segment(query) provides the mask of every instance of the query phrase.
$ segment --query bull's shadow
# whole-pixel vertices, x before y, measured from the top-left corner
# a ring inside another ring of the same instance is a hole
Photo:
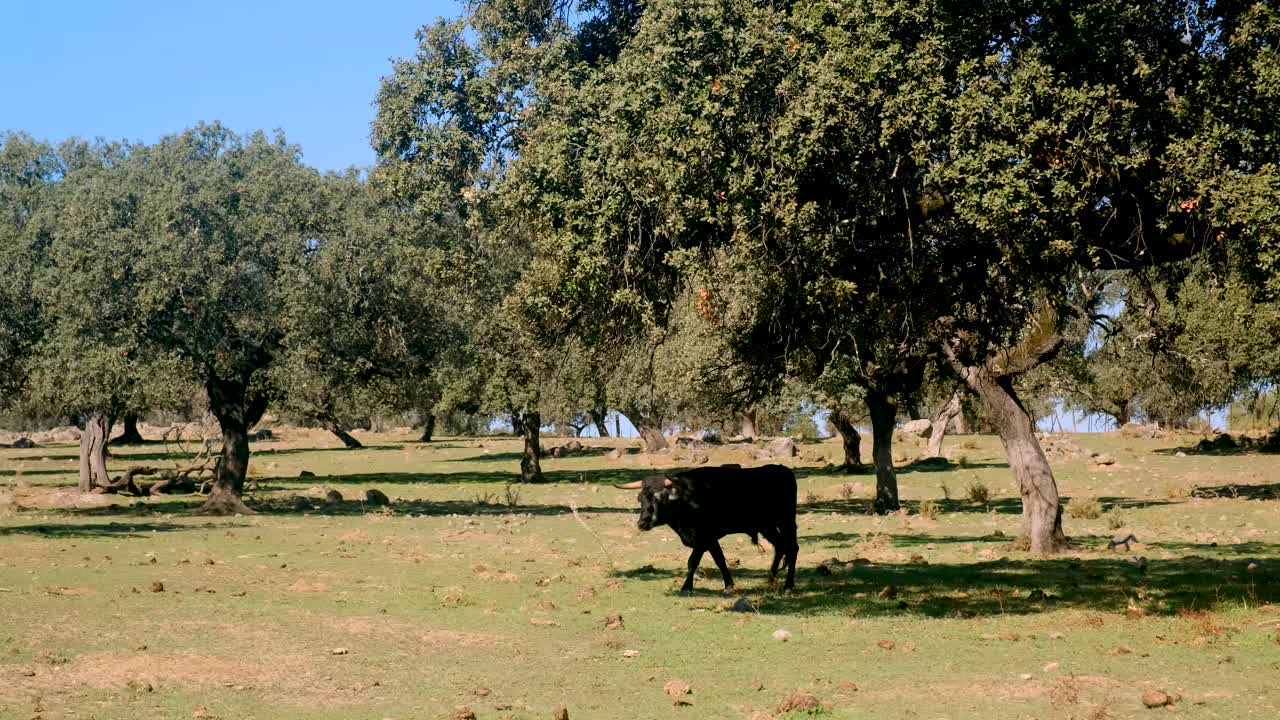
[[[733,568],[738,594],[748,596],[761,614],[848,614],[860,616],[903,616],[933,618],[970,618],[1000,615],[1027,615],[1067,608],[1120,614],[1129,609],[1131,600],[1149,614],[1168,615],[1238,604],[1256,605],[1280,601],[1280,545],[1259,542],[1221,546],[1179,543],[1152,545],[1187,555],[1179,558],[1141,562],[1140,553],[1117,552],[1099,556],[1034,559],[1002,557],[975,563],[937,564],[919,562],[867,563],[849,551],[832,558],[805,558],[806,538],[802,537],[796,592],[784,594],[769,586],[767,570]],[[667,566],[648,565],[617,571],[616,576],[652,587],[645,590],[675,595],[685,572],[683,564]],[[1007,538],[991,536],[965,537],[893,535],[894,546],[908,550],[930,544],[975,543],[1009,555],[1016,554]],[[717,570],[700,568],[691,602],[731,605],[732,598],[725,599]],[[1105,549],[1106,537],[1075,538],[1082,550]],[[1254,571],[1247,570],[1249,562],[1258,560]]]

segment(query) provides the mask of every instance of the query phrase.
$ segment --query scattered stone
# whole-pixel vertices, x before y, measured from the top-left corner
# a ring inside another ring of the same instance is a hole
[[[886,639],[878,641],[877,646],[884,650],[889,651],[894,649],[896,645],[894,641]]]
[[[1061,666],[1058,662],[1050,662],[1043,667],[1043,672],[1048,673],[1055,671]]]
[[[755,607],[747,597],[739,597],[733,605],[732,604],[731,610],[735,612],[746,613],[755,612]]]
[[[1259,567],[1258,563],[1254,562],[1250,562],[1246,567],[1246,570],[1251,573],[1255,572]]]
[[[335,489],[328,489],[325,494],[325,502],[331,504],[341,503],[344,499],[341,493]]]
[[[387,506],[391,504],[390,500],[384,493],[379,490],[371,488],[366,490],[365,497],[367,504],[375,506]]]
[[[331,654],[336,656],[341,655],[345,655],[349,654],[349,650],[344,647],[333,648],[330,652]]]
[[[584,451],[584,446],[577,440],[571,440],[563,444],[552,449],[550,453],[552,457],[558,458],[569,457],[575,455],[581,455]]]
[[[773,639],[777,640],[781,642],[785,642],[789,640],[792,636],[790,632],[784,629],[777,629],[772,635]]]
[[[810,712],[819,711],[823,708],[817,697],[811,692],[804,690],[798,690],[791,693],[784,698],[777,708],[777,713],[781,715],[791,712]]]
[[[561,707],[556,708],[552,715],[552,720],[569,720],[569,715],[568,711],[566,707],[561,706]]]
[[[34,449],[38,447],[38,445],[28,437],[20,437],[14,441],[11,447],[15,449]]]
[[[609,615],[605,620],[605,628],[611,630],[622,629],[624,626],[624,622],[622,617],[619,613],[618,615]]]
[[[206,707],[202,705],[194,707],[192,714],[193,720],[216,720],[217,716]]]
[[[1179,451],[1175,453],[1175,457],[1183,458],[1187,456],[1185,452],[1183,451]]]
[[[640,655],[640,651],[632,649],[622,651],[621,655],[626,658],[632,658],[636,657]]]
[[[1152,709],[1162,707],[1172,704],[1173,700],[1167,693],[1159,690],[1147,690],[1142,693],[1141,700],[1145,707]]]
[[[1108,455],[1096,455],[1091,460],[1095,465],[1102,466],[1110,466],[1115,464],[1116,460],[1112,457]]]
[[[794,441],[792,439],[783,437],[774,439],[767,444],[765,448],[766,452],[771,456],[777,458],[788,458],[798,456],[798,451]]]
[[[473,694],[474,694],[478,697],[487,697],[493,693],[489,688],[485,687],[480,687],[473,690]]]
[[[299,474],[298,478],[313,478],[317,477],[315,473],[311,471],[307,470],[302,470]]]
[[[449,720],[477,720],[477,716],[471,708],[466,706],[458,706],[449,717]]]
[[[685,681],[678,679],[674,679],[667,682],[663,688],[665,693],[674,699],[678,699],[684,696],[692,694],[691,686]]]
[[[910,561],[912,564],[927,565],[928,563],[926,559],[922,555],[916,554],[911,557]]]
[[[897,593],[896,587],[890,584],[883,587],[881,591],[879,591],[878,596],[883,599],[890,599],[896,597]]]
[[[156,593],[164,592],[165,590],[164,584],[160,581],[154,581],[151,585],[151,592]]]

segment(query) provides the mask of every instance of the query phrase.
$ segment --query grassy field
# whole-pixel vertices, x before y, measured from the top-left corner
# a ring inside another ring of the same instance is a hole
[[[449,718],[466,705],[478,718],[549,718],[561,706],[576,720],[620,718],[767,718],[810,694],[821,704],[813,713],[834,718],[1140,718],[1171,712],[1190,718],[1280,718],[1280,455],[1176,453],[1192,439],[1133,439],[1114,434],[1071,436],[1076,443],[1116,459],[1109,467],[1078,458],[1056,462],[1060,485],[1075,507],[1065,521],[1077,549],[1045,561],[1015,549],[1020,505],[996,439],[970,436],[947,440],[956,465],[943,471],[905,466],[898,480],[909,511],[882,518],[866,514],[873,477],[839,474],[826,463],[839,452],[834,442],[804,446],[796,462],[801,502],[798,592],[784,596],[765,587],[769,555],[735,535],[724,544],[753,612],[733,612],[710,560],[692,598],[676,594],[687,553],[670,530],[636,531],[635,494],[609,485],[679,464],[678,457],[635,455],[612,461],[603,452],[631,441],[592,441],[597,453],[543,463],[551,483],[508,489],[520,446],[509,439],[446,439],[422,446],[407,436],[364,434],[367,450],[345,451],[324,434],[285,430],[280,441],[254,445],[254,517],[211,518],[192,515],[193,498],[82,498],[74,494],[76,447],[0,450],[0,718]],[[174,463],[152,444],[117,450],[110,467]],[[1170,709],[1147,710],[1140,699],[1147,689],[1178,696]],[[1107,539],[1124,529],[1142,540],[1128,552],[1106,550]],[[365,506],[365,489],[379,488],[395,501],[389,509]],[[717,449],[711,462],[745,461],[732,450]],[[986,503],[966,499],[975,484],[991,491]],[[337,489],[346,500],[325,504],[327,489]]]

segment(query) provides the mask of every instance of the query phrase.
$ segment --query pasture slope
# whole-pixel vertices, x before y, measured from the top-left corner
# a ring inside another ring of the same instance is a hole
[[[520,448],[510,439],[444,439],[422,446],[407,435],[364,434],[367,450],[343,451],[329,436],[296,430],[254,448],[255,517],[193,517],[191,497],[83,500],[74,496],[75,446],[0,450],[0,718],[139,720],[154,718],[393,718],[399,720],[459,717],[548,719],[562,705],[574,720],[779,717],[788,706],[830,718],[1038,718],[1277,718],[1280,709],[1280,456],[1245,453],[1176,455],[1193,440],[1076,436],[1075,441],[1113,457],[1108,467],[1077,458],[1056,463],[1062,491],[1081,507],[1065,520],[1078,549],[1054,559],[1037,559],[1015,548],[1019,504],[996,438],[958,436],[947,441],[957,465],[942,470],[905,466],[899,480],[909,511],[884,518],[865,514],[873,477],[840,474],[825,463],[839,452],[835,441],[805,446],[794,464],[800,477],[800,568],[797,593],[781,596],[763,584],[769,557],[735,535],[725,545],[751,612],[734,612],[711,566],[691,598],[676,595],[686,552],[667,528],[641,534],[635,527],[635,494],[610,487],[678,461],[662,456],[592,454],[544,461],[551,483],[506,491]],[[118,450],[110,467],[173,462],[151,444]],[[1119,529],[1132,530],[1142,544],[1109,553],[1105,542]],[[1142,695],[1152,689],[1176,697],[1171,709],[1143,707]],[[388,509],[361,503],[367,488],[379,488],[395,501]],[[988,503],[966,499],[976,483],[990,488]],[[730,461],[731,450],[717,449],[711,462]],[[327,489],[338,489],[344,501],[325,503]],[[632,446],[628,441],[603,440],[592,447]],[[806,711],[806,692],[821,704]]]

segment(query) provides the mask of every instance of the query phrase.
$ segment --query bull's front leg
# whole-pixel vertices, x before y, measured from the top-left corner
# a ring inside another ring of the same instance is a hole
[[[712,557],[720,571],[723,577],[726,593],[732,590],[734,585],[724,554],[718,540],[713,540],[708,547]]]
[[[693,579],[706,548],[700,545],[693,549],[688,560],[688,573],[685,581],[681,589],[681,593],[691,593],[693,588]]]

